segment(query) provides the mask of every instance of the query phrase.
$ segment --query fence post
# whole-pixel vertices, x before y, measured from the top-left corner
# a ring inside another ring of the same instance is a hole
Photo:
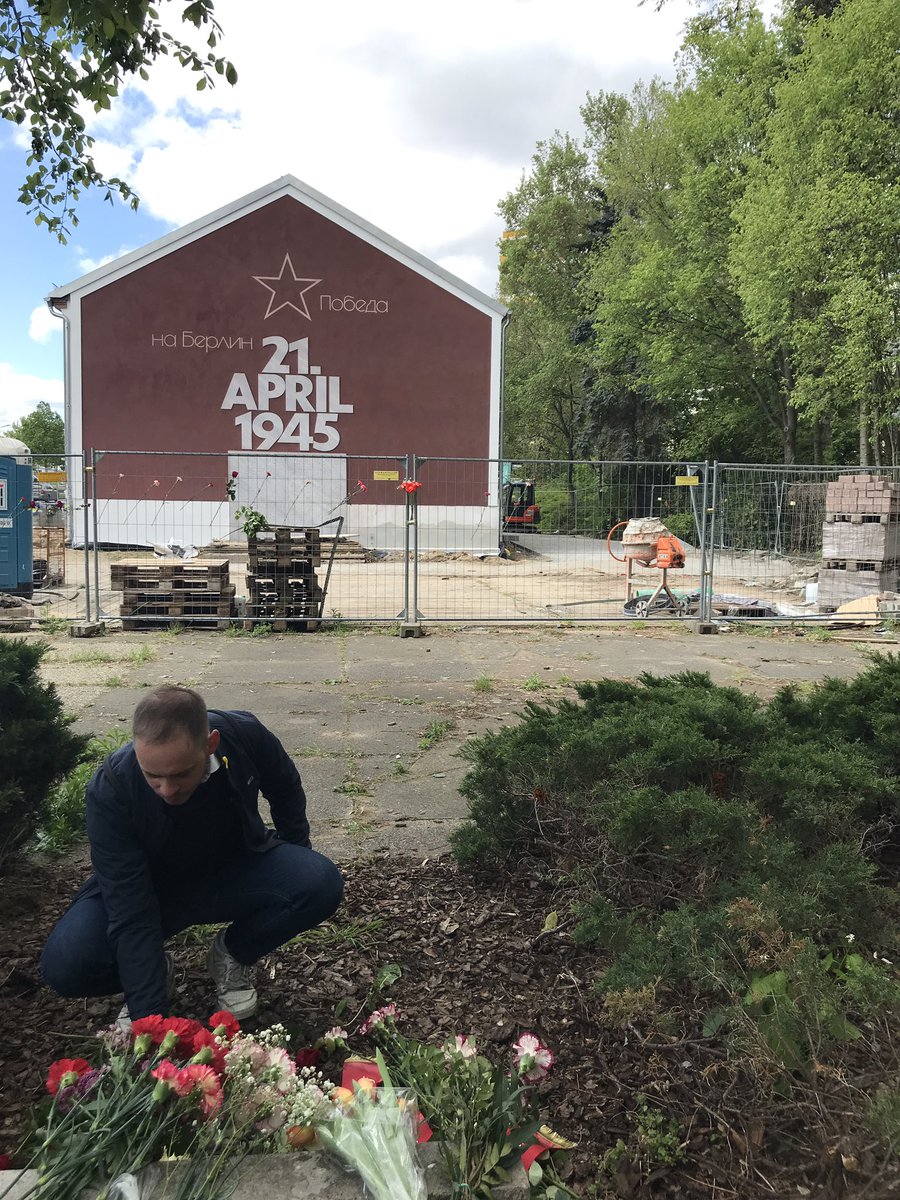
[[[712,596],[714,592],[715,564],[715,543],[717,528],[717,515],[719,495],[719,463],[715,461],[712,468],[712,481],[711,492],[706,509],[707,517],[705,528],[707,532],[706,542],[705,567],[703,582],[703,591],[705,607],[705,613],[704,620],[708,623],[712,623]]]
[[[406,532],[405,539],[407,564],[405,578],[405,613],[400,636],[422,636],[424,631],[420,622],[421,614],[418,608],[418,509],[416,490],[406,491]],[[409,475],[409,455],[406,459],[406,479],[416,479],[420,465],[424,461],[413,455],[413,474]],[[410,567],[412,577],[411,598],[409,584]]]
[[[83,522],[83,541],[85,588],[85,620],[87,624],[91,624],[91,580],[89,538],[88,479],[91,468],[86,466],[82,456],[82,500]]]
[[[92,515],[93,546],[94,556],[94,590],[96,617],[98,621],[102,619],[100,600],[100,577],[99,544],[98,535],[99,523],[97,497],[97,480],[96,467],[99,460],[96,450],[92,448],[91,455]]]

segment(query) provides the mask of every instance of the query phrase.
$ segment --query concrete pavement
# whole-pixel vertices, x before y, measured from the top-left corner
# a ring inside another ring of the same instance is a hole
[[[829,675],[849,677],[864,669],[877,634],[859,642],[840,637],[740,631],[703,637],[675,624],[643,628],[568,626],[463,628],[431,627],[427,637],[401,639],[382,629],[343,628],[311,634],[276,634],[264,637],[189,630],[179,633],[115,633],[86,641],[52,636],[43,671],[56,685],[79,730],[96,734],[129,727],[132,711],[146,688],[165,681],[196,687],[211,707],[248,708],[276,732],[297,762],[306,787],[315,845],[338,859],[385,851],[433,857],[448,850],[448,834],[466,815],[466,803],[457,791],[467,766],[458,753],[466,740],[518,720],[527,699],[545,703],[572,694],[573,683],[602,677],[634,678],[645,670],[661,675],[689,669],[708,671],[715,683],[733,685],[768,696],[784,683],[813,683]]]

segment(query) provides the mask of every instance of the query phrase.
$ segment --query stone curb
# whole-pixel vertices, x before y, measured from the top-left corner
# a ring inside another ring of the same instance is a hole
[[[229,1200],[256,1200],[263,1195],[268,1200],[359,1200],[367,1194],[358,1176],[343,1169],[325,1154],[299,1152],[288,1154],[251,1156],[238,1167],[238,1183]],[[440,1166],[439,1148],[433,1144],[423,1144],[416,1148],[424,1169],[429,1200],[451,1200],[452,1189]],[[0,1200],[23,1200],[34,1195],[39,1173],[33,1170],[0,1172]],[[166,1200],[165,1180],[170,1172],[174,1177],[179,1168],[153,1164],[140,1173],[142,1188],[140,1200]],[[528,1200],[529,1188],[525,1170],[517,1162],[508,1182],[493,1188],[493,1200]],[[85,1190],[79,1200],[95,1200],[95,1190]]]

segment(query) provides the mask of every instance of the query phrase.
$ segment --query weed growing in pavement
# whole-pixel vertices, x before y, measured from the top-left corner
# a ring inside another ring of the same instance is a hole
[[[270,623],[264,622],[250,622],[250,628],[246,628],[241,624],[231,624],[225,629],[225,637],[237,638],[246,637],[265,638],[271,636],[274,632],[273,627]]]
[[[67,631],[70,623],[67,619],[49,614],[40,618],[39,625],[41,632],[48,634],[52,634],[61,633]]]
[[[473,683],[473,687],[476,692],[487,693],[494,691],[493,681],[490,676],[482,675],[475,679]]]
[[[813,642],[829,642],[834,640],[835,636],[834,632],[826,628],[813,626],[805,630],[805,634],[806,640]]]
[[[88,650],[74,653],[69,660],[72,663],[91,665],[109,664],[118,660],[114,656],[105,651],[95,650]]]
[[[418,745],[421,750],[427,750],[442,740],[454,727],[454,722],[450,720],[443,721],[431,721]]]
[[[393,766],[393,771],[396,776],[403,776],[409,773],[409,767],[401,761],[397,760]]]
[[[404,706],[409,706],[420,705],[424,702],[418,697],[410,698],[404,697],[397,700],[398,703]]]
[[[126,686],[126,681],[122,676],[112,675],[105,680],[105,685],[110,688],[117,688]]]
[[[153,661],[156,657],[156,651],[150,646],[145,643],[131,650],[126,659],[135,665],[142,665],[148,662]]]
[[[547,685],[545,681],[539,678],[536,674],[532,674],[528,679],[526,679],[523,685],[524,690],[531,692],[544,689]]]

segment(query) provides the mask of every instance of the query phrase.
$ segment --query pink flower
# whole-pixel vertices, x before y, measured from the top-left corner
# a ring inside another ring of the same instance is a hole
[[[398,1014],[396,1005],[392,1004],[388,1004],[382,1008],[375,1010],[361,1025],[359,1029],[360,1036],[364,1036],[374,1029],[380,1028],[389,1023],[393,1025]]]
[[[152,485],[154,487],[158,487],[160,486],[160,482],[158,479],[154,479]]]
[[[236,479],[238,477],[239,473],[236,469],[231,472],[231,477],[232,479]]]
[[[455,1059],[474,1059],[477,1055],[477,1045],[467,1036],[462,1036],[457,1034],[453,1040],[448,1040],[444,1045],[443,1049],[446,1060],[451,1066]]]
[[[526,1082],[536,1082],[544,1078],[549,1071],[554,1061],[554,1055],[548,1048],[544,1046],[536,1036],[530,1033],[523,1033],[514,1045],[514,1064],[521,1078]]]
[[[166,1084],[180,1097],[186,1097],[191,1092],[191,1085],[188,1079],[183,1075],[183,1070],[167,1059],[163,1059],[151,1072],[152,1077]]]
[[[367,486],[362,480],[358,480],[358,488],[362,493],[367,493]]]
[[[201,1113],[205,1117],[210,1117],[220,1110],[223,1100],[223,1091],[220,1079],[211,1066],[193,1063],[182,1068],[180,1074],[188,1089],[187,1094],[195,1096],[198,1101]]]

